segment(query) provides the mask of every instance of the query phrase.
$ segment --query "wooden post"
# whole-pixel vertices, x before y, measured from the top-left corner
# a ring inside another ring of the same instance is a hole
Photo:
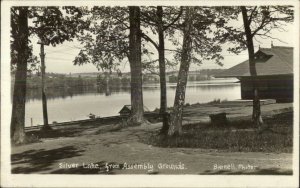
[[[211,124],[214,126],[226,126],[228,122],[227,120],[226,113],[219,113],[215,114],[210,114],[209,116],[211,120]]]
[[[44,45],[45,45],[43,41],[41,41],[40,43],[39,41],[40,47],[40,52],[41,64],[41,68],[42,84],[42,102],[43,114],[43,118],[44,126],[48,126],[48,120],[47,103],[46,93],[45,80],[45,60]]]

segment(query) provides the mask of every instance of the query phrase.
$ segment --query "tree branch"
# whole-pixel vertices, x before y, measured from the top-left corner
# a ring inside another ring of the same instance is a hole
[[[272,39],[277,40],[283,43],[288,44],[288,43],[278,38],[273,37],[266,34],[257,34],[257,36],[259,36],[264,39],[269,38]],[[264,38],[264,37],[265,37],[266,38]]]
[[[256,11],[257,7],[258,6],[255,6],[251,13],[250,17],[249,15],[249,19],[248,22],[250,26],[251,24],[254,12]]]
[[[124,25],[126,29],[129,29],[131,27],[125,23],[123,19],[123,21],[116,17],[115,19],[120,23]],[[127,19],[127,18],[126,17],[126,19]]]
[[[142,32],[141,33],[141,37],[147,41],[152,43],[157,50],[158,50],[158,46],[157,43],[154,42],[149,36]]]
[[[129,38],[129,36],[125,36],[121,38],[110,37],[112,38],[108,40],[100,41],[103,43],[114,41],[121,40],[128,38]]]
[[[270,23],[270,21],[266,22],[266,20],[264,16],[263,19],[260,25],[261,26],[259,26],[255,29],[251,35],[251,37],[255,36],[257,33],[259,31],[265,27],[266,25]]]
[[[181,8],[180,6],[180,11],[176,18],[169,24],[168,25],[163,27],[163,31],[165,31],[166,30],[176,22],[178,21],[182,14],[183,10],[182,6]]]
[[[182,51],[177,50],[167,49],[164,50],[166,51],[170,51],[180,53]]]
[[[141,15],[145,17],[147,19],[143,19],[141,16],[141,21],[145,22],[146,23],[153,26],[157,26],[156,17],[152,16],[154,17],[148,16],[150,15],[143,13],[145,12],[141,12]],[[155,19],[154,20],[156,21],[152,22],[151,21],[151,20]],[[149,19],[150,21],[148,21]]]

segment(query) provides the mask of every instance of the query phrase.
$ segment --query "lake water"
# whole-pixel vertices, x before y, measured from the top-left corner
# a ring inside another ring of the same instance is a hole
[[[130,103],[130,88],[112,89],[110,95],[106,95],[105,92],[93,88],[77,91],[62,91],[62,89],[55,91],[48,89],[47,93],[48,115],[49,123],[52,123],[53,121],[60,122],[84,119],[88,119],[88,114],[91,113],[101,117],[118,115],[118,113],[123,106]],[[214,99],[227,100],[231,100],[240,99],[241,95],[240,90],[240,85],[236,79],[219,79],[217,80],[190,82],[189,81],[186,90],[186,103],[203,103],[213,101]],[[26,113],[25,120],[26,126],[41,124],[43,124],[42,103],[39,91],[28,91],[28,95],[26,105]],[[143,92],[144,104],[149,110],[153,110],[159,107],[160,103],[160,89],[159,84],[145,84],[143,87]],[[172,106],[174,102],[176,84],[168,83],[167,86],[168,106]]]

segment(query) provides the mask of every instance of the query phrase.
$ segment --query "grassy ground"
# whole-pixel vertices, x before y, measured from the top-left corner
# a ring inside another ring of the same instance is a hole
[[[151,134],[142,141],[155,146],[164,147],[176,147],[212,149],[224,150],[230,152],[238,151],[247,152],[280,152],[291,153],[293,145],[293,112],[289,112],[276,115],[265,119],[265,123],[268,127],[267,129],[261,132],[254,128],[250,120],[241,120],[229,121],[226,126],[213,126],[209,123],[188,124],[183,127],[183,135],[176,137],[167,137],[159,135],[156,132]]]
[[[11,151],[11,172],[18,174],[29,174],[33,173],[44,174],[276,174],[289,175],[293,173],[292,137],[292,104],[274,104],[262,105],[263,119],[271,128],[259,134],[251,126],[246,116],[251,115],[252,107],[244,105],[237,105],[230,107],[218,105],[191,105],[185,109],[184,117],[191,121],[184,121],[184,136],[177,138],[169,138],[168,142],[156,136],[163,123],[146,123],[139,126],[127,127],[120,124],[103,123],[99,124],[91,122],[82,124],[78,123],[71,126],[53,126],[52,132],[29,131],[27,135],[38,141],[18,146],[12,146]],[[218,113],[226,112],[228,118],[233,121],[228,123],[227,127],[213,127],[209,123],[205,123],[211,113]],[[151,164],[154,169],[123,169],[124,164]],[[184,164],[184,169],[172,169],[167,166]],[[99,168],[85,168],[83,164],[99,164]],[[60,167],[61,164],[78,164],[77,168],[65,167]],[[232,164],[237,167],[229,170],[218,168]],[[119,167],[107,170],[107,164],[119,164]],[[242,166],[254,166],[256,169],[249,169],[239,168]]]
[[[85,133],[84,132],[84,131],[95,127],[96,126],[92,125],[86,124],[88,125],[83,125],[73,126],[72,128],[68,128],[62,129],[53,128],[50,130],[45,131],[41,130],[35,130],[26,132],[26,142],[23,144],[29,144],[38,142],[42,142],[43,139],[50,139],[66,137],[73,137],[80,136]],[[95,132],[95,134],[101,134],[109,132],[113,132],[121,130],[123,128],[122,124],[113,124],[111,125],[103,125],[98,129]]]

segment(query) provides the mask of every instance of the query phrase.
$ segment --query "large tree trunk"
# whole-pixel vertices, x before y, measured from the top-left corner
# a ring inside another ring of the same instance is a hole
[[[171,136],[181,135],[182,131],[182,116],[183,108],[185,100],[185,95],[188,73],[190,64],[192,47],[192,40],[191,36],[192,24],[193,20],[192,17],[193,11],[193,7],[186,7],[186,11],[185,24],[183,34],[184,32],[183,40],[183,44],[181,56],[181,62],[179,71],[177,84],[174,104],[173,111],[171,115],[171,119],[170,126],[168,131],[168,135]]]
[[[15,38],[17,46],[16,45],[17,57],[17,67],[15,75],[15,81],[13,95],[12,115],[11,120],[11,138],[12,144],[22,144],[25,140],[25,134],[24,130],[25,124],[25,107],[26,89],[27,67],[27,63],[29,55],[28,50],[28,37],[29,33],[28,28],[28,18],[27,20],[28,9],[24,7],[20,8],[19,7],[18,26],[19,29],[17,34],[18,38]]]
[[[129,17],[130,24],[129,45],[129,58],[131,73],[131,108],[132,106],[131,113],[131,123],[136,124],[141,124],[143,121],[143,112],[144,114],[143,105],[142,80],[142,75],[141,52],[141,42],[140,19],[140,8],[136,6],[130,6],[129,9],[130,14]]]
[[[41,42],[40,51],[41,65],[41,69],[42,85],[42,103],[43,115],[44,129],[47,128],[49,128],[48,121],[47,103],[46,93],[45,78],[45,69],[46,69],[45,65],[45,61],[44,44],[42,40]]]
[[[255,57],[253,41],[253,37],[251,31],[250,24],[248,20],[247,12],[246,7],[242,6],[241,8],[242,12],[244,26],[246,38],[247,45],[248,51],[249,60],[249,64],[251,79],[253,91],[253,107],[252,120],[256,126],[259,126],[263,124],[262,118],[261,115],[260,101],[258,91],[257,85],[258,83],[257,78],[257,74],[256,69],[254,55]]]
[[[162,21],[163,15],[163,10],[162,6],[158,6],[157,9],[158,27],[159,43],[158,47],[159,63],[160,84],[160,114],[162,118],[163,122],[163,125],[161,131],[162,134],[167,134],[168,129],[169,127],[168,123],[167,104],[167,99],[166,82],[165,63],[165,53],[164,40],[164,36],[163,19]]]

